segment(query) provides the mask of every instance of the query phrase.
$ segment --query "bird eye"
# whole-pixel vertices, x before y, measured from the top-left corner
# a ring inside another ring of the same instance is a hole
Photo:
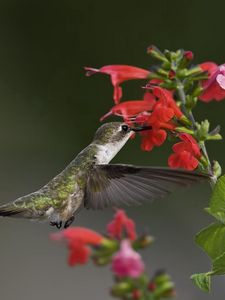
[[[121,129],[122,127],[122,131],[127,132],[129,130],[129,126],[127,125],[122,125]]]

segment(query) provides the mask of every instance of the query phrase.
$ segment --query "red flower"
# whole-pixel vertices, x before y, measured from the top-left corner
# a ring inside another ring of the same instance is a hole
[[[183,141],[174,145],[172,148],[174,152],[175,153],[171,154],[168,160],[168,163],[171,168],[181,168],[186,169],[191,171],[197,168],[199,163],[199,160],[201,156],[201,154],[199,146],[194,138],[190,135],[185,133],[181,133],[180,135],[179,133],[179,138]]]
[[[126,213],[122,209],[118,209],[115,214],[113,219],[112,222],[107,225],[107,232],[110,237],[115,238],[120,240],[123,236],[124,233],[126,233],[126,235],[130,240],[134,240],[136,239],[136,235],[135,224],[133,220],[127,217]]]
[[[150,151],[156,146],[161,146],[165,142],[167,135],[165,129],[172,130],[176,129],[175,123],[171,120],[175,117],[180,119],[183,115],[172,96],[171,92],[168,91],[160,87],[153,87],[153,93],[158,99],[158,100],[153,107],[152,113],[147,116],[146,114],[141,114],[143,115],[137,117],[135,121],[138,123],[146,124],[152,126],[151,130],[141,132],[142,140],[141,146],[142,150],[146,151]]]
[[[85,71],[86,69],[87,71],[86,75],[89,76],[93,74],[98,72],[106,74],[111,76],[111,80],[114,87],[114,94],[113,98],[116,105],[117,104],[119,103],[122,96],[122,88],[121,90],[120,84],[125,81],[135,79],[146,79],[150,73],[149,71],[141,68],[125,65],[108,65],[98,69],[87,67],[85,67]]]
[[[142,137],[141,148],[142,150],[147,151],[151,151],[154,147],[155,146],[160,146],[165,142],[167,135],[166,131],[161,129],[154,129],[150,130],[144,131],[140,133]]]
[[[175,118],[180,119],[183,115],[172,96],[172,93],[160,87],[151,87],[152,93],[148,91],[144,94],[144,100],[139,100],[127,101],[116,105],[106,114],[100,119],[103,120],[107,117],[111,115],[123,116],[125,122],[151,126],[152,128],[151,130],[140,132],[142,139],[141,148],[146,151],[151,151],[154,146],[159,146],[163,144],[166,139],[167,135],[166,129],[170,130],[174,130],[176,126],[172,119]]]
[[[206,62],[202,64],[200,64],[201,69],[208,72],[209,77],[208,79],[203,81],[202,84],[203,88],[203,92],[200,96],[199,99],[205,102],[209,102],[214,99],[217,101],[220,101],[225,98],[225,64],[218,66],[215,63],[211,62]]]
[[[158,97],[160,102],[165,106],[172,109],[174,113],[174,114],[179,120],[183,115],[183,114],[180,109],[177,105],[175,100],[173,99],[172,92],[162,88],[158,86],[153,88],[153,94],[157,97]]]
[[[126,121],[130,120],[128,119],[135,116],[139,114],[144,111],[148,111],[152,109],[155,101],[153,102],[152,100],[152,102],[144,100],[134,100],[130,101],[126,101],[118,104],[113,107],[108,113],[101,117],[100,121],[102,121],[109,116],[112,115],[122,116],[123,117],[125,121]]]
[[[51,237],[54,240],[65,240],[67,243],[68,248],[70,252],[69,254],[68,261],[69,266],[73,266],[77,264],[85,264],[87,261],[90,254],[90,248],[87,246],[91,245],[95,246],[100,244],[104,237],[94,231],[86,228],[78,227],[72,227],[67,229],[60,231],[62,232],[52,234]]]

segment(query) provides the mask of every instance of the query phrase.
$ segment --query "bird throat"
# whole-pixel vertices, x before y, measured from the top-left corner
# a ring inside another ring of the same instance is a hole
[[[98,150],[96,156],[95,154],[97,164],[108,164],[121,149],[125,144],[128,140],[130,136],[127,137],[123,139],[123,140],[111,142],[104,145],[97,145]]]

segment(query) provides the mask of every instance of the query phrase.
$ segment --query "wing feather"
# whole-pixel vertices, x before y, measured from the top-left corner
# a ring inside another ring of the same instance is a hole
[[[87,208],[97,209],[101,209],[108,206],[133,205],[137,205],[146,202],[150,202],[155,199],[164,197],[178,187],[188,186],[194,183],[204,181],[210,178],[209,176],[204,174],[175,169],[151,167],[139,167],[128,165],[116,165],[109,164],[105,165],[96,165],[92,170],[88,178],[86,187],[84,203]]]

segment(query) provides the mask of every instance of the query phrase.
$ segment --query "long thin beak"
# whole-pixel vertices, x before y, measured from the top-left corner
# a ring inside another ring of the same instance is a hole
[[[130,128],[132,131],[137,132],[147,130],[151,130],[152,128],[153,127],[149,125],[147,126],[141,126]]]

